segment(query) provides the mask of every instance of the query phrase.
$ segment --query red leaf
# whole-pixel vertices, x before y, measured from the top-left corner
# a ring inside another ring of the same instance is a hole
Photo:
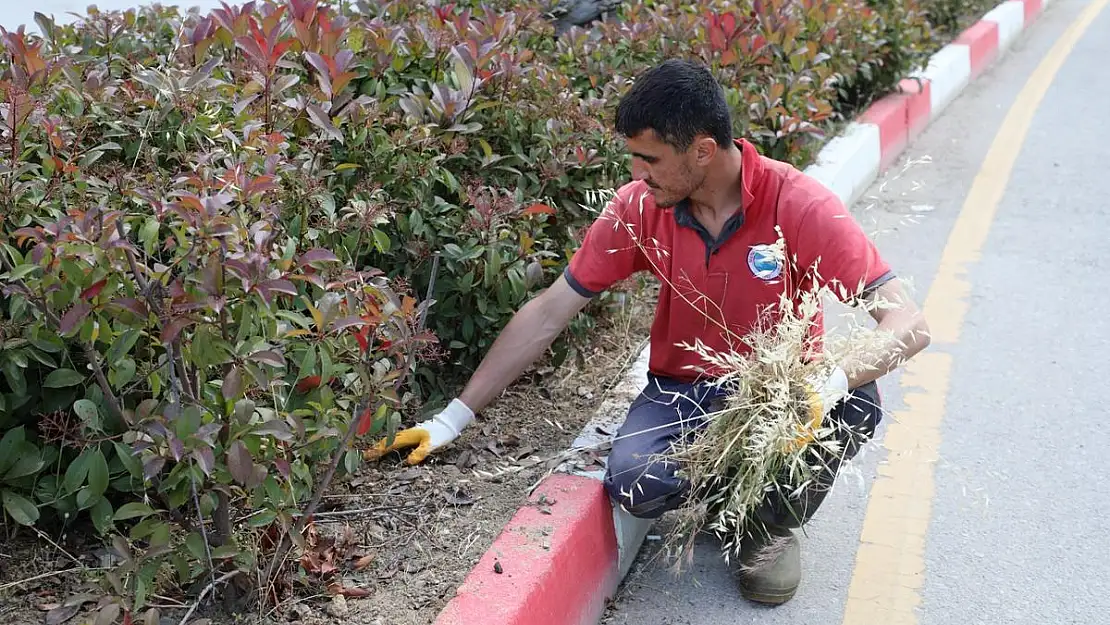
[[[141,317],[146,317],[149,311],[145,302],[136,298],[120,298],[113,301],[112,305],[121,307]]]
[[[242,441],[236,440],[231,446],[227,454],[227,464],[229,471],[234,479],[240,484],[248,487],[251,485],[254,474],[254,464],[250,452]]]
[[[100,280],[82,291],[80,298],[83,300],[87,300],[95,298],[102,290],[107,282],[107,278]]]
[[[552,215],[556,213],[555,209],[545,204],[537,203],[530,206],[522,212],[526,215],[530,215],[547,214]]]
[[[312,376],[309,376],[297,382],[295,386],[296,391],[300,393],[305,393],[320,387],[321,377],[317,375]]]
[[[172,343],[176,340],[184,328],[196,322],[188,317],[180,317],[172,320],[163,329],[161,340],[166,343]]]
[[[282,279],[274,279],[259,285],[259,288],[263,288],[271,291],[275,291],[296,296],[298,293],[296,286],[288,280]]]
[[[370,322],[362,318],[354,316],[350,316],[335,320],[332,325],[334,331],[342,331],[353,327],[369,325]]]
[[[300,258],[299,263],[302,267],[310,263],[323,262],[340,262],[340,259],[332,252],[326,249],[320,248],[315,248],[305,252]]]
[[[236,366],[232,366],[223,380],[221,388],[224,399],[229,401],[238,397],[243,387],[243,381],[240,369]]]
[[[91,312],[92,308],[87,302],[79,302],[72,307],[60,320],[60,324],[59,331],[64,335],[71,333],[87,316]]]
[[[252,197],[270,190],[277,188],[277,184],[274,181],[276,177],[270,174],[266,174],[252,179],[246,186],[245,191],[248,197]]]
[[[235,44],[241,49],[253,60],[257,63],[262,64],[266,62],[266,56],[255,37],[245,36],[235,37]]]
[[[367,408],[359,418],[357,426],[357,436],[364,436],[370,429],[373,423],[373,413],[370,408]]]
[[[326,76],[330,78],[330,73],[327,60],[319,54],[310,51],[306,51],[305,56],[309,63],[316,69],[319,74]]]
[[[276,67],[278,63],[293,43],[293,40],[288,39],[275,45],[269,60],[271,66]]]

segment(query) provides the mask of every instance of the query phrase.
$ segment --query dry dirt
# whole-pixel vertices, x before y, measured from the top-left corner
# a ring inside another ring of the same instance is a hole
[[[630,297],[624,310],[598,326],[577,364],[570,363],[555,371],[540,362],[493,403],[452,447],[433,455],[422,466],[406,467],[400,453],[363,467],[352,480],[333,485],[313,529],[321,545],[315,550],[320,561],[339,568],[326,579],[311,575],[296,582],[296,597],[261,619],[257,613],[233,616],[210,604],[194,613],[191,623],[261,625],[348,623],[355,625],[429,625],[537,482],[549,472],[605,398],[607,391],[620,381],[648,334],[654,302],[654,288]],[[97,545],[84,546],[67,537],[52,537],[64,550],[25,532],[18,539],[0,541],[0,624],[44,624],[46,611],[78,590],[83,581],[74,555],[83,567],[97,566]],[[160,607],[161,623],[177,625],[186,611],[178,600],[163,596],[152,600]],[[364,596],[337,598],[328,592],[328,584],[338,582]],[[85,622],[84,611],[67,622],[71,625]],[[55,575],[28,582],[22,580],[45,574]],[[75,567],[78,573],[55,574]],[[490,478],[475,471],[499,473]]]

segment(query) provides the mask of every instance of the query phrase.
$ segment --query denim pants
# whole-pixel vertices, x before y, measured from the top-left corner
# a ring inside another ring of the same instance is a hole
[[[724,390],[705,383],[685,383],[649,374],[648,384],[630,406],[627,417],[613,441],[605,477],[605,486],[610,498],[634,516],[642,518],[655,518],[682,505],[688,490],[687,481],[675,475],[677,463],[658,457],[671,451],[672,444],[684,438],[688,441],[707,424],[705,416],[719,409],[717,403],[722,398]],[[855,389],[832,409],[826,419],[837,424],[836,435],[841,442],[840,454],[825,453],[824,462],[827,467],[806,490],[789,500],[770,494],[764,506],[754,514],[765,523],[783,527],[799,527],[811,517],[830,489],[841,464],[853,458],[864,443],[872,437],[881,419],[880,399],[876,383],[872,382]]]

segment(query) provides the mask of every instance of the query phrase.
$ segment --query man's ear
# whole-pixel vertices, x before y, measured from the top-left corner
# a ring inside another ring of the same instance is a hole
[[[705,136],[700,136],[695,141],[693,146],[695,161],[698,166],[708,166],[716,156],[719,149],[717,142],[711,137]]]

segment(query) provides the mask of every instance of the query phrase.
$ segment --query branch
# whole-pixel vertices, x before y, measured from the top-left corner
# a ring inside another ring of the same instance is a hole
[[[196,611],[209,593],[213,591],[218,584],[225,582],[242,573],[237,570],[226,573],[212,582],[202,590],[196,601],[186,613],[180,622],[180,625],[185,625]]]
[[[161,305],[155,299],[148,280],[140,271],[138,262],[130,246],[130,242],[126,236],[121,218],[115,221],[117,232],[120,238],[127,241],[128,245],[122,246],[132,273],[137,284],[147,303],[159,318],[161,321]],[[176,368],[176,379],[180,383],[181,389],[189,400],[193,403],[197,403],[197,396],[187,372],[180,350],[174,350],[171,346],[167,346],[171,370]],[[176,351],[177,357],[173,357]]]

